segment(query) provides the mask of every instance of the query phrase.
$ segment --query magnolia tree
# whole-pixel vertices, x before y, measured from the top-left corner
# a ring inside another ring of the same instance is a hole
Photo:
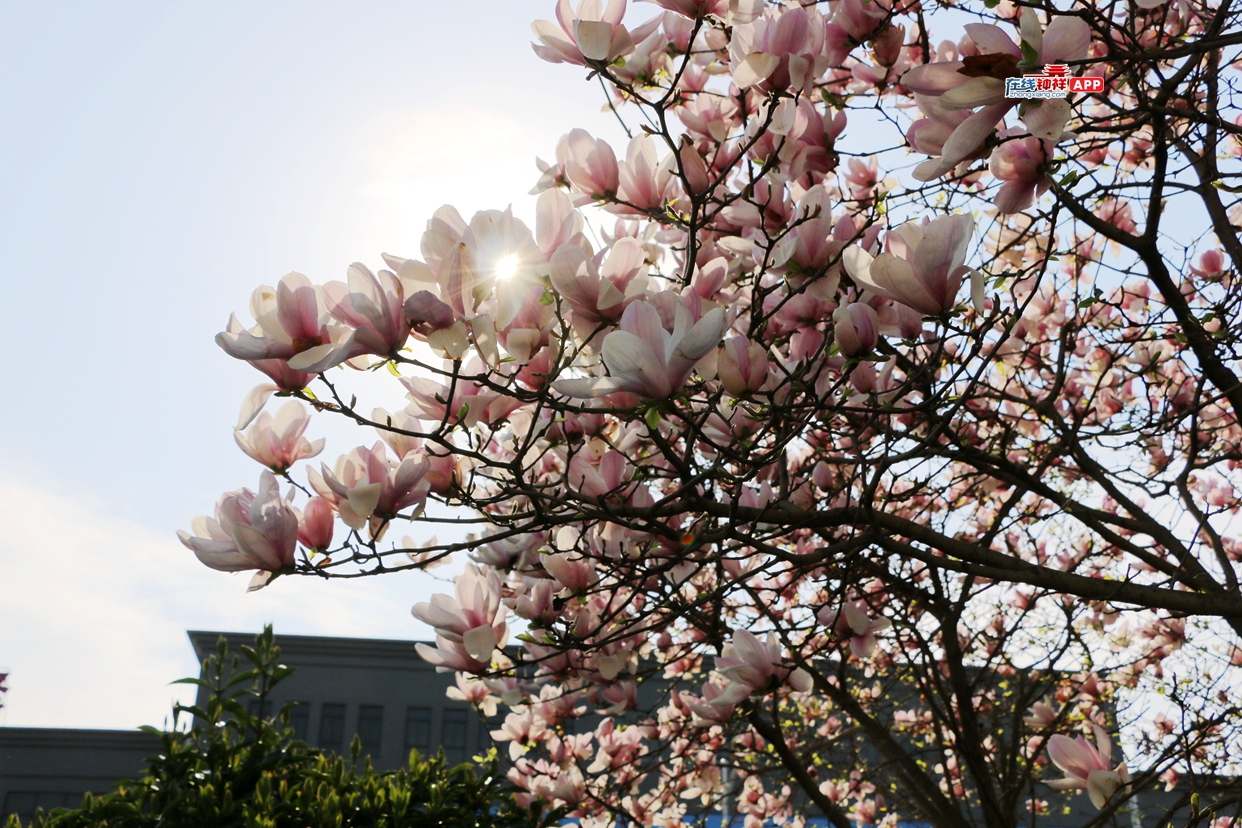
[[[1143,803],[1151,825],[1156,791],[1192,825],[1234,825],[1239,805],[1242,536],[1236,535],[1242,453],[1242,290],[1239,237],[1238,10],[1230,0],[1002,0],[998,2],[655,0],[654,18],[626,19],[626,0],[560,0],[553,21],[535,22],[536,54],[601,83],[630,142],[622,148],[576,128],[561,140],[537,184],[533,230],[506,209],[464,217],[448,205],[431,216],[420,247],[320,285],[294,272],[251,296],[252,327],[233,317],[216,342],[269,377],[244,400],[236,442],[264,467],[257,489],[231,492],[182,539],[209,568],[254,571],[253,589],[289,573],[334,579],[432,567],[458,551],[471,557],[452,595],[413,608],[438,634],[422,658],[457,675],[457,696],[504,720],[495,737],[525,798],[567,808],[586,825],[675,825],[725,803],[750,826],[825,817],[835,827],[916,819],[938,827],[1026,825],[1086,793],[1104,825]],[[324,448],[303,436],[314,413],[360,426],[362,445],[322,465],[294,468]]]

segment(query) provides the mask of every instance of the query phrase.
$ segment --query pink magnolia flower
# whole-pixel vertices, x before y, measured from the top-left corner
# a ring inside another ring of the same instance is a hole
[[[681,144],[678,151],[679,171],[684,180],[684,186],[688,188],[690,195],[697,195],[707,191],[711,183],[711,178],[705,161],[688,136],[683,135]]]
[[[463,701],[479,710],[488,718],[496,716],[498,703],[502,700],[491,693],[489,685],[483,680],[459,672],[455,678],[456,687],[449,687],[446,691],[447,698],[458,701]]]
[[[463,573],[457,577],[455,584],[456,600],[444,594],[433,595],[430,603],[418,603],[412,609],[413,616],[437,629],[437,642],[453,645],[445,652],[420,644],[416,647],[420,656],[443,672],[449,667],[477,673],[485,670],[496,649],[503,648],[507,640],[506,608],[501,601],[501,584],[495,572],[490,570],[484,573],[472,564],[467,564]],[[467,659],[468,669],[453,665],[453,654]]]
[[[1124,785],[1129,783],[1130,777],[1124,761],[1114,769],[1110,762],[1111,743],[1107,733],[1100,726],[1092,725],[1097,743],[1093,746],[1081,735],[1076,740],[1060,734],[1052,736],[1048,744],[1048,753],[1055,765],[1067,775],[1063,779],[1047,781],[1048,785],[1057,790],[1086,790],[1093,804],[1099,809],[1103,809],[1111,797]]]
[[[1212,249],[1203,253],[1200,257],[1197,266],[1191,265],[1190,270],[1197,276],[1214,281],[1222,279],[1229,271],[1229,264],[1223,252],[1218,249]]]
[[[897,336],[904,340],[913,340],[921,335],[924,326],[922,314],[901,302],[894,302],[878,296],[870,296],[865,300],[877,311],[880,334],[887,336]]]
[[[790,179],[795,179],[810,173],[820,176],[826,175],[837,168],[839,160],[834,144],[847,125],[847,115],[844,111],[819,113],[811,102],[804,98],[798,105],[794,124],[790,132],[790,139],[796,141],[790,160]],[[803,203],[807,202],[804,195]]]
[[[404,346],[410,333],[410,325],[406,317],[403,286],[395,274],[385,269],[374,275],[365,265],[354,263],[347,271],[347,283],[332,281],[322,287],[327,306],[333,318],[355,329],[355,342],[360,351],[385,357]]]
[[[643,212],[661,208],[665,202],[672,171],[670,166],[674,156],[670,155],[661,163],[654,141],[644,133],[632,139],[627,148],[625,161],[619,165],[617,197]],[[617,205],[615,209],[623,209],[623,205]]]
[[[823,16],[813,7],[793,6],[777,11],[770,8],[752,22],[735,27],[729,45],[730,62],[734,83],[742,89],[753,87],[764,93],[792,88],[798,90],[806,89],[827,69],[828,61],[823,49],[825,36]]]
[[[722,143],[726,141],[732,129],[737,127],[739,114],[736,102],[711,96],[691,97],[678,111],[678,118],[686,128],[690,135]]]
[[[769,367],[767,351],[762,344],[750,341],[747,337],[739,335],[726,340],[720,352],[717,363],[717,375],[728,394],[738,397],[759,391],[768,377]]]
[[[427,378],[416,377],[400,379],[412,401],[408,409],[410,413],[436,422],[461,423],[472,429],[478,424],[494,425],[505,420],[522,405],[521,400],[494,391],[485,386],[462,377],[448,385]],[[482,367],[476,360],[463,370],[468,375],[478,375]]]
[[[568,153],[565,164],[567,177],[574,188],[584,196],[576,203],[587,203],[594,199],[602,199],[617,195],[620,183],[620,171],[614,151],[605,140],[593,138],[585,129],[573,129],[568,136]]]
[[[193,535],[183,531],[178,532],[179,539],[208,567],[221,571],[259,570],[270,573],[278,572],[293,565],[298,531],[297,515],[280,494],[278,481],[271,472],[265,471],[261,474],[258,494],[246,488],[224,494],[217,504],[214,517],[197,516],[192,523]]]
[[[257,323],[256,327],[247,332],[233,316],[227,329],[216,336],[216,343],[231,356],[248,361],[275,359],[285,362],[290,369],[310,374],[319,373],[354,356],[354,331],[347,327],[328,324],[329,315],[324,304],[321,290],[300,273],[292,272],[282,278],[275,288],[263,284],[251,296],[250,309]]]
[[[614,61],[609,68],[609,72],[619,83],[641,87],[650,85],[653,80],[659,77],[675,74],[671,49],[670,38],[656,25],[645,39],[635,40],[635,49],[623,60]],[[687,22],[673,15],[668,16],[679,23]]]
[[[849,159],[845,176],[852,198],[865,204],[875,197],[875,190],[880,181],[877,157],[871,156],[865,162],[857,158]]]
[[[1097,214],[1100,219],[1127,233],[1134,234],[1138,228],[1133,216],[1132,207],[1129,201],[1119,201],[1115,198],[1110,197],[1103,200],[1097,209]]]
[[[597,397],[620,391],[630,392],[648,399],[666,399],[682,387],[695,364],[717,346],[727,325],[723,308],[712,309],[693,324],[685,306],[680,303],[675,306],[672,330],[666,329],[657,308],[648,301],[636,301],[627,307],[621,319],[620,328],[609,333],[603,341],[602,357],[612,376],[583,379],[558,380],[552,386],[559,393],[573,397]]]
[[[542,44],[531,44],[537,55],[546,61],[586,66],[592,64],[609,63],[634,51],[636,41],[640,42],[653,32],[660,22],[658,16],[643,24],[631,34],[621,22],[626,11],[626,0],[608,0],[606,7],[601,0],[580,0],[577,10],[573,9],[570,0],[559,0],[556,7],[557,24],[543,20],[535,21],[531,28]]]
[[[408,456],[396,465],[388,458],[383,442],[376,442],[371,449],[359,447],[338,459],[333,469],[321,465],[323,476],[308,468],[308,477],[313,488],[334,506],[344,522],[357,531],[373,518],[389,520],[408,507],[423,504],[427,497],[428,484],[423,480],[429,469],[427,458],[420,456]]]
[[[293,392],[305,388],[313,378],[312,374],[291,369],[284,360],[272,359],[247,360],[253,366],[273,379],[275,384],[266,383],[255,386],[246,394],[240,407],[236,430],[244,429],[262,409],[272,394],[282,391]],[[234,317],[230,325],[230,331],[241,332],[242,328]]]
[[[887,67],[895,67],[902,58],[906,32],[904,25],[890,25],[878,35],[872,38],[872,45],[875,59],[878,64]],[[906,67],[902,67],[903,74]]]
[[[839,65],[848,54],[852,45],[865,43],[884,21],[891,3],[871,2],[864,0],[841,0],[836,6],[829,28],[828,38],[835,43],[842,44],[837,48],[845,51],[831,64]]]
[[[512,760],[517,761],[526,751],[529,746],[545,738],[546,728],[542,718],[538,716],[534,708],[530,707],[524,711],[509,713],[500,729],[491,731],[490,735],[497,742],[509,742],[509,752]]]
[[[549,263],[549,278],[553,287],[568,304],[572,311],[571,322],[576,333],[584,339],[591,337],[603,320],[614,321],[620,318],[628,302],[635,298],[631,293],[631,284],[636,292],[640,286],[636,277],[643,272],[646,255],[641,244],[637,240],[627,237],[616,240],[608,252],[607,258],[600,261],[602,254],[593,258],[581,247],[575,244],[565,244],[553,254]]]
[[[446,205],[435,211],[419,243],[424,261],[384,255],[385,262],[395,271],[406,297],[405,312],[415,332],[426,337],[430,345],[457,360],[465,352],[468,324],[481,350],[486,344],[479,341],[480,331],[487,332],[483,320],[501,330],[508,326],[523,300],[526,288],[535,278],[535,266],[543,257],[527,225],[513,216],[511,209],[479,211],[467,223],[453,206]],[[440,303],[450,306],[451,317]]]
[[[526,591],[511,600],[510,606],[519,617],[529,620],[538,620],[544,623],[551,623],[561,614],[554,603],[561,586],[558,582],[547,579],[540,579],[532,586],[526,587]]]
[[[638,684],[632,679],[626,678],[604,686],[593,688],[588,697],[597,708],[597,715],[612,716],[619,715],[635,709],[638,703]]]
[[[581,557],[571,557],[564,553],[545,553],[541,554],[541,563],[545,571],[554,578],[561,587],[571,593],[583,590],[599,580],[594,565],[589,559]]]
[[[297,538],[308,549],[319,552],[327,550],[331,545],[334,528],[335,514],[330,503],[322,497],[314,497],[309,501],[299,517]]]
[[[235,440],[244,453],[275,472],[284,472],[298,461],[316,456],[321,452],[325,442],[322,438],[313,442],[307,440],[303,435],[310,422],[310,416],[305,407],[296,401],[290,400],[279,409],[275,417],[265,412],[260,414],[255,422],[243,432],[234,432]]]
[[[720,656],[715,659],[716,672],[733,682],[749,688],[752,693],[764,692],[786,682],[798,692],[808,692],[812,686],[811,676],[800,668],[794,669],[784,666],[781,646],[775,634],[770,631],[763,640],[745,630],[735,630],[731,642],[725,645]]]
[[[848,637],[851,651],[859,658],[869,657],[875,650],[878,642],[875,634],[890,628],[893,624],[886,618],[872,618],[868,615],[866,603],[860,602],[845,602],[840,611],[826,607],[820,609],[816,617],[821,623],[830,628],[839,636]]]
[[[916,94],[940,97],[940,107],[944,110],[977,110],[958,125],[943,143],[941,156],[919,164],[913,176],[920,181],[929,181],[949,173],[962,161],[975,155],[996,126],[1019,101],[1005,99],[1005,79],[1047,64],[1064,63],[1085,59],[1090,43],[1090,28],[1081,18],[1058,14],[1043,30],[1034,9],[1022,10],[1019,26],[1021,39],[1037,54],[1033,65],[1024,64],[1021,47],[998,27],[990,24],[966,24],[965,29],[980,53],[955,61],[941,61],[914,67],[902,77],[901,84]],[[1068,100],[1048,99],[1036,106],[1024,105],[1021,115],[1032,136],[1055,142],[1059,140],[1070,115]]]
[[[941,97],[915,93],[914,97],[919,110],[924,117],[913,122],[906,134],[906,139],[915,152],[931,156],[941,156],[945,154],[943,147],[959,126],[972,115],[968,110],[946,109],[941,105]]]
[[[376,427],[377,434],[393,451],[396,459],[400,461],[411,455],[426,457],[429,468],[424,478],[432,494],[446,495],[471,466],[468,458],[453,454],[446,449],[426,442],[420,437],[412,433],[422,432],[424,427],[421,421],[402,410],[390,413],[381,407],[372,412],[372,422],[386,424]]]
[[[854,302],[840,307],[833,312],[834,330],[834,338],[840,353],[847,357],[856,357],[868,353],[874,349],[878,341],[879,318],[876,312],[869,304]]]
[[[691,697],[687,696],[687,703],[696,720],[712,723],[727,723],[732,719],[736,705],[748,698],[752,691],[748,685],[732,682],[721,684],[717,678],[703,685],[701,701],[690,701]]]
[[[827,268],[831,260],[838,256],[847,241],[855,235],[857,229],[848,215],[834,221],[831,211],[832,200],[822,185],[815,185],[800,199],[795,212],[799,218],[806,216],[805,220],[799,221],[789,230],[787,238],[795,240],[785,267],[796,274],[814,274]],[[830,283],[830,288],[824,292],[830,296],[835,294],[836,285]]]
[[[600,498],[617,492],[629,479],[633,471],[632,467],[622,452],[609,449],[599,459],[597,463],[593,462],[591,454],[582,452],[576,453],[570,462],[567,476],[570,487],[588,497]]]
[[[1049,696],[1043,700],[1034,703],[1029,710],[1028,715],[1024,718],[1024,722],[1031,730],[1043,730],[1054,724],[1059,714],[1058,710]]]
[[[925,315],[937,315],[953,307],[963,278],[970,270],[964,264],[974,229],[973,217],[963,214],[942,216],[923,223],[909,222],[889,231],[885,241],[885,252],[874,258],[860,246],[850,246],[843,252],[843,263],[847,272],[857,285],[877,295],[905,304]]]
[[[692,20],[712,15],[731,25],[738,25],[751,22],[763,12],[763,0],[639,0],[639,2],[648,2]]]
[[[994,150],[989,161],[989,169],[995,177],[1005,182],[997,193],[994,204],[1000,213],[1017,213],[1030,207],[1036,199],[1050,188],[1051,184],[1046,175],[1046,166],[1052,157],[1054,143],[1030,136],[1023,138],[1010,138]]]
[[[569,244],[581,246],[585,243],[583,235],[584,220],[580,212],[574,208],[571,198],[565,192],[550,189],[541,192],[536,203],[536,224],[535,237],[537,246],[543,260],[550,260],[552,256],[561,246]],[[568,135],[561,138],[566,144],[566,154]]]

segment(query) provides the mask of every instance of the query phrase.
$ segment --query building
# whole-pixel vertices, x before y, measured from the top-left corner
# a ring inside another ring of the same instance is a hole
[[[430,755],[443,748],[450,763],[467,762],[490,743],[487,726],[467,704],[447,699],[446,691],[454,682],[453,674],[439,673],[419,658],[412,641],[277,635],[283,662],[298,669],[270,695],[273,706],[294,702],[290,723],[300,739],[327,750],[347,753],[356,734],[377,770],[392,769],[406,765],[411,748]],[[0,823],[11,812],[28,822],[37,808],[76,807],[84,792],[108,792],[118,780],[140,776],[146,758],[159,751],[159,738],[143,731],[0,727]],[[222,634],[233,653],[254,642],[254,634],[189,631],[188,636],[200,663],[214,652]]]
[[[455,683],[452,673],[438,673],[415,653],[416,642],[408,641],[277,635],[276,640],[283,661],[297,670],[274,689],[271,698],[274,709],[287,702],[295,703],[289,720],[298,738],[326,750],[346,754],[355,734],[377,769],[383,770],[406,766],[411,749],[433,754],[442,747],[451,763],[466,762],[490,745],[489,728],[467,704],[447,699],[446,690]],[[188,634],[200,663],[215,651],[221,633],[192,631]],[[239,633],[223,634],[232,653],[253,642],[253,636]],[[199,704],[205,703],[206,691],[200,689]]]
[[[144,759],[154,754],[159,748],[159,738],[143,731],[2,727],[0,734],[0,824],[9,813],[15,813],[26,823],[38,808],[74,807],[80,803],[84,792],[106,792],[120,779],[136,777],[143,768]]]

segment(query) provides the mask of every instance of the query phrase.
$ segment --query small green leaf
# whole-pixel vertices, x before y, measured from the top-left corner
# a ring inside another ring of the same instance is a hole
[[[658,408],[653,406],[647,410],[645,417],[645,421],[648,427],[652,431],[658,431],[660,420],[660,412]]]
[[[1023,58],[1025,63],[1031,66],[1039,65],[1039,54],[1035,48],[1025,41],[1022,41],[1020,45]]]

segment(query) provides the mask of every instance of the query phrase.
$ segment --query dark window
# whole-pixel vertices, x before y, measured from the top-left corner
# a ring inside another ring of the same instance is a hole
[[[293,731],[294,738],[305,742],[308,738],[310,706],[309,702],[296,702],[290,709],[288,725]]]
[[[364,752],[376,757],[380,754],[383,717],[383,707],[379,705],[360,705],[357,732]]]
[[[431,731],[432,709],[427,707],[408,707],[405,729],[405,748],[407,752],[415,748],[424,754],[431,746]]]
[[[467,730],[468,712],[463,709],[448,708],[443,711],[441,744],[447,749],[464,749],[467,744]]]
[[[322,705],[318,737],[318,746],[323,749],[341,751],[345,730],[345,720],[346,706],[341,704],[326,703]]]

